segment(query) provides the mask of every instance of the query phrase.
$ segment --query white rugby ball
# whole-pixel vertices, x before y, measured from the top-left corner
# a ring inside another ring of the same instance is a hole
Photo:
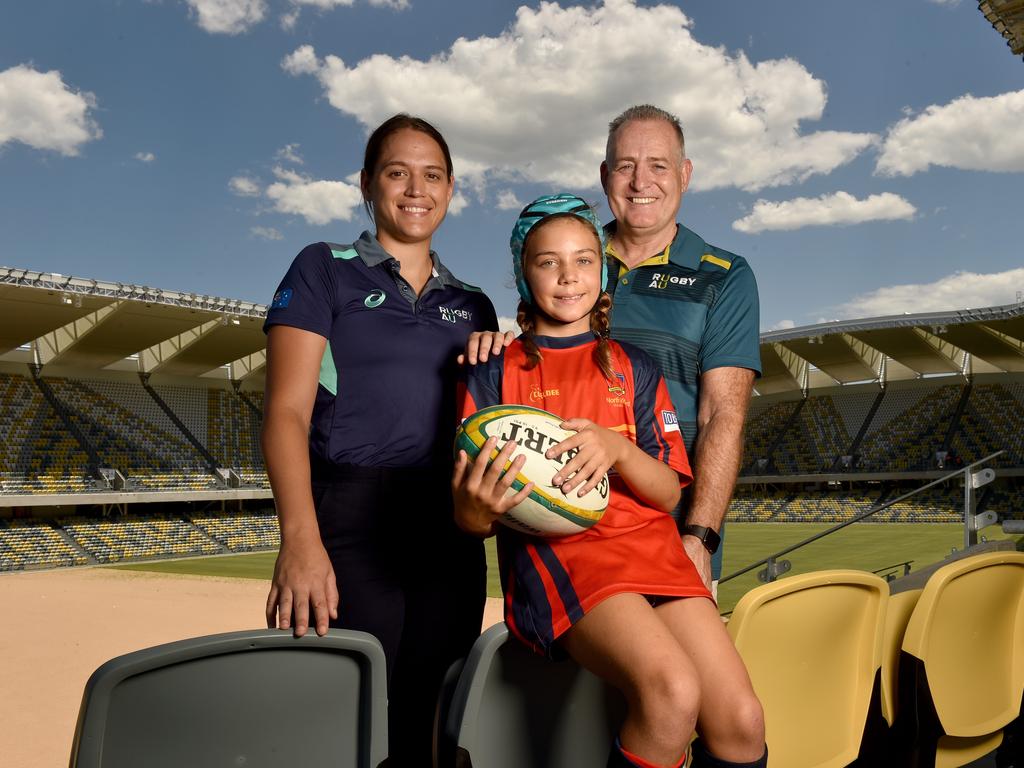
[[[550,482],[576,451],[568,452],[555,459],[547,459],[544,454],[551,447],[575,433],[558,426],[565,420],[544,410],[521,405],[498,405],[481,409],[463,421],[456,434],[454,451],[465,450],[471,461],[475,459],[489,437],[497,435],[498,441],[489,458],[492,462],[507,440],[515,440],[520,446],[511,456],[525,455],[527,460],[511,484],[506,496],[514,495],[532,480],[534,487],[527,499],[511,509],[499,519],[501,523],[523,533],[547,537],[572,535],[584,531],[597,523],[607,508],[609,492],[608,477],[604,476],[595,488],[582,497],[577,496],[579,488],[574,488],[567,495]]]

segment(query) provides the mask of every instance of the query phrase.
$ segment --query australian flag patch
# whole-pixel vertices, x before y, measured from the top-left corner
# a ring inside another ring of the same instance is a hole
[[[274,295],[271,306],[271,309],[283,309],[288,306],[292,297],[293,291],[291,288],[283,288]]]

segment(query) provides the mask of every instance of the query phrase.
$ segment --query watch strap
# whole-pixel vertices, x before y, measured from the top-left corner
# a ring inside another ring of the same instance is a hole
[[[712,555],[716,553],[721,543],[721,538],[717,531],[709,527],[693,524],[686,524],[681,527],[681,533],[694,536],[699,539],[704,547]]]

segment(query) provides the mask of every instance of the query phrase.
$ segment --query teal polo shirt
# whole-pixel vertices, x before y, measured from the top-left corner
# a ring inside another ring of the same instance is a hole
[[[701,373],[720,367],[742,367],[761,373],[759,346],[759,305],[757,287],[753,273],[744,258],[706,243],[699,235],[678,224],[675,240],[664,250],[630,270],[619,260],[610,242],[616,226],[614,221],[605,227],[609,235],[608,256],[609,279],[608,290],[612,294],[611,337],[640,347],[657,362],[665,378],[676,411],[686,447],[691,459],[697,434],[697,407],[699,402]],[[713,560],[714,579],[721,574],[721,548]],[[684,521],[689,494],[684,494],[679,513]]]

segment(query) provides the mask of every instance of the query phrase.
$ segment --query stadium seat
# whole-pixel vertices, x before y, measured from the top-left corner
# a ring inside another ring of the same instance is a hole
[[[452,693],[447,713],[440,713],[441,735],[439,768],[471,766],[494,768],[578,768],[582,766],[603,766],[625,714],[625,702],[620,693],[572,661],[548,661],[511,638],[503,622],[485,631],[473,646]]]
[[[894,725],[899,702],[897,693],[898,689],[897,680],[900,653],[907,625],[922,592],[921,588],[893,594],[889,597],[884,630],[883,661],[881,683],[881,712],[889,726]]]
[[[70,768],[201,768],[217,766],[326,766],[376,768],[387,756],[385,657],[378,641],[367,633],[332,630],[323,638],[311,633],[300,639],[279,630],[251,630],[185,640],[131,653],[109,661],[96,670],[87,682],[73,743]]]
[[[994,750],[1001,742],[1003,729],[1020,715],[1024,690],[1024,553],[1002,550],[964,558],[938,569],[928,580],[913,611],[903,639],[899,670],[899,699],[895,731],[905,754],[903,764],[924,768],[964,765]]]
[[[793,576],[755,588],[740,598],[727,627],[746,665],[764,709],[770,768],[838,768],[851,764],[861,754],[862,738],[871,721],[873,694],[879,684],[883,646],[882,641],[889,590],[885,580],[867,572],[847,570],[831,570]]]

